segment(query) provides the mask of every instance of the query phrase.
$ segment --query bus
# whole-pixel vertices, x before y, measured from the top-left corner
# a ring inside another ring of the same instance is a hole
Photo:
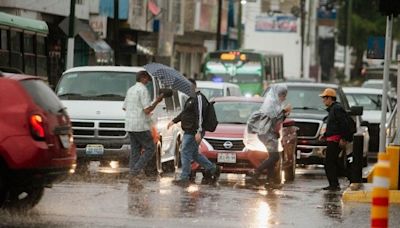
[[[46,80],[48,75],[48,69],[46,39],[49,30],[47,24],[43,21],[31,19],[0,12],[0,70],[17,72],[18,71],[26,74],[39,76]]]
[[[203,76],[203,80],[218,82],[228,82],[238,84],[242,93],[242,94],[246,96],[262,95],[269,82],[283,80],[284,75],[283,68],[283,54],[278,53],[248,50],[224,50],[222,51],[209,52],[206,56],[202,71]]]

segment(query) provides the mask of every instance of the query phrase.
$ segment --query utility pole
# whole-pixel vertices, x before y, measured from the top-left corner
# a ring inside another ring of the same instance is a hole
[[[389,68],[391,59],[391,43],[392,35],[393,19],[393,15],[388,15],[387,18],[386,26],[385,49],[384,69],[383,76],[383,90],[381,106],[381,119],[380,123],[379,146],[379,152],[384,152],[386,147],[386,121],[387,99],[389,72]]]
[[[114,32],[113,30],[114,36],[114,48],[114,65],[119,65],[119,0],[114,0]]]
[[[242,46],[242,2],[239,0],[238,17],[237,28],[238,30],[237,34],[237,38],[238,48],[240,49]]]
[[[344,50],[344,61],[345,67],[344,71],[345,77],[345,81],[350,81],[351,77],[350,64],[351,61],[350,60],[351,53],[350,52],[350,45],[351,41],[350,37],[351,31],[351,20],[352,4],[352,0],[347,0],[346,3],[347,13],[344,15],[346,15],[345,19],[346,17],[346,34]]]
[[[74,31],[75,11],[75,0],[71,0],[70,2],[70,6],[69,25],[68,39],[67,46],[67,61],[66,68],[69,69],[73,67],[74,65]]]
[[[301,44],[300,69],[300,78],[303,78],[304,76],[304,44],[305,34],[304,36],[305,30],[305,0],[301,0],[300,4],[301,26]]]
[[[218,14],[217,27],[216,44],[216,50],[220,50],[221,31],[221,25],[222,9],[222,1],[224,0],[218,0]]]

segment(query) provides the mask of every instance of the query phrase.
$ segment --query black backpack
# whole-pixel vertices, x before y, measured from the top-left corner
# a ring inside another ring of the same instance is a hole
[[[205,110],[203,112],[202,129],[206,131],[213,132],[215,131],[218,124],[218,122],[214,107],[214,103],[216,102],[209,102],[206,97],[202,94],[201,93],[202,101],[206,100],[206,105],[202,104],[202,106],[205,106]]]
[[[347,111],[346,113],[346,120],[348,128],[348,135],[347,140],[350,142],[352,142],[354,137],[354,135],[357,131],[357,128],[356,123],[352,117]]]

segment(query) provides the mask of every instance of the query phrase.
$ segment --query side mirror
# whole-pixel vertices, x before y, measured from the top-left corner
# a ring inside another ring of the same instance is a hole
[[[165,88],[161,88],[159,91],[160,94],[164,94],[164,98],[172,97],[173,93],[173,90],[171,89]]]
[[[367,121],[361,121],[360,125],[365,127],[369,127],[369,122]]]
[[[350,115],[355,116],[361,116],[363,113],[363,107],[361,106],[352,106],[350,109]]]

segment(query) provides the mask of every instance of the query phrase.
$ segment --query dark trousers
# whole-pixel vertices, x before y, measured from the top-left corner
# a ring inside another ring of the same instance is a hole
[[[143,170],[146,165],[152,158],[154,154],[155,150],[155,144],[154,144],[152,135],[150,131],[145,131],[141,132],[129,132],[129,134],[131,145],[131,153],[129,157],[129,160],[130,174],[135,175],[139,174],[140,171]],[[143,148],[144,152],[142,154],[142,150]]]
[[[278,160],[279,162],[280,156],[279,152],[269,152],[269,157],[260,164],[255,171],[257,172],[255,173],[261,173],[265,170],[267,170],[268,177],[274,177],[275,165]]]
[[[327,141],[327,147],[325,159],[324,164],[325,162],[325,167],[324,165],[326,175],[329,183],[329,186],[335,186],[333,187],[339,186],[339,184],[338,177],[341,166],[339,164],[339,155],[341,151],[340,147],[338,142]]]

